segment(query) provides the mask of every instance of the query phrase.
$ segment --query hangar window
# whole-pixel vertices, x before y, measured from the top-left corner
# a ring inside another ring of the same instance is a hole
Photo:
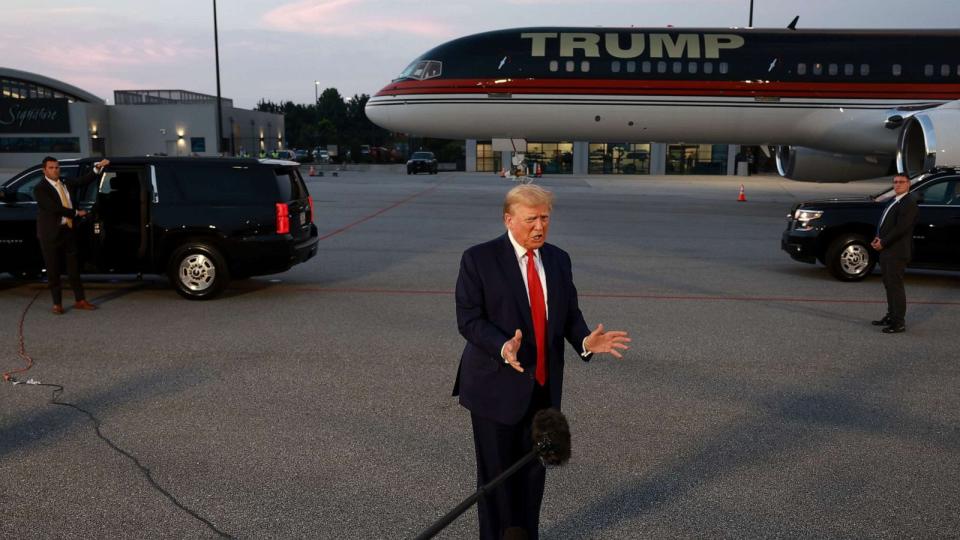
[[[572,60],[567,60],[565,64],[565,71],[568,72],[573,72],[575,69],[575,62]]]
[[[729,70],[729,66],[727,62],[721,62],[719,65],[719,72],[722,74],[727,74]]]
[[[813,63],[812,71],[814,75],[822,75],[823,73],[823,65],[819,63],[815,63],[814,65]]]
[[[798,63],[797,68],[797,74],[800,75],[805,75],[807,72],[807,67],[805,63]]]
[[[549,63],[549,71],[552,72],[557,72],[559,68],[558,61],[552,59]]]
[[[863,76],[868,76],[870,72],[870,68],[869,64],[861,64],[860,67],[860,75]]]
[[[854,73],[854,68],[853,64],[844,64],[843,72],[845,76],[852,76]]]
[[[711,62],[705,62],[703,66],[703,73],[706,74],[712,74],[713,72],[713,63]]]
[[[944,64],[942,65],[941,66],[940,75],[943,76],[949,76],[951,71],[950,66],[951,65]]]
[[[697,62],[689,62],[688,65],[688,73],[692,74],[696,74],[698,71],[698,66]]]
[[[636,62],[634,61],[628,61],[626,65],[626,68],[627,72],[632,73],[636,72]]]
[[[652,69],[652,65],[650,61],[643,61],[641,65],[641,69],[643,73],[651,73]],[[960,66],[957,67],[960,68]]]
[[[893,64],[892,69],[892,74],[895,76],[901,76],[902,72],[902,66],[899,64]]]
[[[657,72],[660,73],[665,73],[667,70],[667,66],[666,62],[662,61],[658,61],[657,66]]]
[[[934,67],[932,64],[928,64],[924,66],[924,75],[928,77],[933,76],[934,71]]]
[[[611,71],[615,73],[619,73],[621,69],[621,65],[619,61],[613,61],[611,65]]]
[[[837,64],[832,63],[828,65],[828,74],[831,76],[835,76],[837,75],[839,70],[838,65],[839,64]]]

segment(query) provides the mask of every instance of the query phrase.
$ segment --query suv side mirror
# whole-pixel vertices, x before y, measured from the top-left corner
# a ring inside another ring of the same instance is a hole
[[[10,194],[7,187],[3,186],[4,187],[0,187],[0,201],[7,202],[8,202],[8,198]]]

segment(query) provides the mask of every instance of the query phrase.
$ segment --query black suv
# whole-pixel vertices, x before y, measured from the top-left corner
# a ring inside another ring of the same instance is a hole
[[[836,278],[845,281],[858,281],[870,274],[877,260],[877,254],[870,246],[883,211],[894,194],[892,188],[872,196],[804,202],[795,206],[788,216],[788,226],[781,239],[781,247],[795,260],[811,263],[818,261],[824,264]],[[910,192],[915,193],[919,204],[919,217],[913,235],[914,245],[910,267],[917,268],[960,270],[960,168],[941,168],[919,176],[911,180]]]
[[[438,162],[433,153],[424,151],[414,152],[410,160],[407,161],[407,175],[422,172],[427,172],[431,174],[437,174],[438,170]]]
[[[209,299],[220,293],[230,279],[282,272],[316,255],[319,234],[313,222],[313,203],[295,162],[274,160],[207,158],[134,157],[110,159],[110,165],[98,181],[71,194],[77,208],[90,212],[77,222],[78,248],[83,271],[95,273],[167,274],[179,293],[189,299]],[[36,207],[32,189],[44,176],[39,164],[17,175],[4,184],[0,193],[0,271],[23,277],[39,277],[43,271],[43,261],[36,236]],[[97,159],[61,160],[61,176],[78,176],[90,171]]]

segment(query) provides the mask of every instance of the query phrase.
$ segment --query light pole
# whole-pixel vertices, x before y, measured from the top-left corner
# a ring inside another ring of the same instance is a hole
[[[319,100],[318,88],[321,81],[315,80],[315,105],[318,104]]]
[[[216,0],[213,0],[214,29],[215,47],[216,82],[217,92],[217,110],[216,119],[217,127],[216,131],[217,135],[216,148],[218,154],[222,154],[222,118],[221,95],[220,76],[219,59],[218,42],[217,19]]]

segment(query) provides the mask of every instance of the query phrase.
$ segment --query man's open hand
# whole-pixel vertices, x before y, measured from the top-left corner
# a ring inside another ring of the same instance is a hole
[[[631,341],[626,331],[613,331],[605,332],[602,324],[599,324],[595,330],[587,337],[584,343],[587,350],[592,353],[608,353],[621,360],[622,356],[618,350],[628,350],[630,346],[626,345]]]
[[[517,371],[522,373],[524,370],[517,359],[517,355],[521,342],[522,335],[521,331],[517,329],[513,338],[506,342],[502,348],[504,360]]]

